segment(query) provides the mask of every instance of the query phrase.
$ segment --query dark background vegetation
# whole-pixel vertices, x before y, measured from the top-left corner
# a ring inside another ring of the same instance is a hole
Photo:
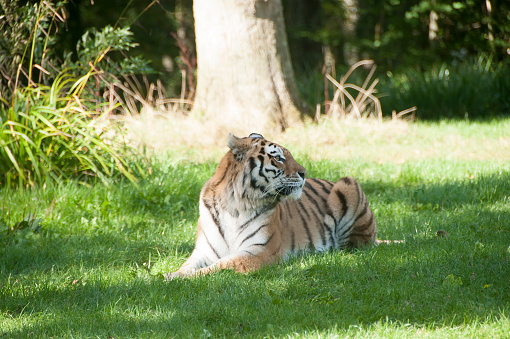
[[[355,2],[340,0],[283,0],[285,18],[290,48],[297,79],[303,96],[311,105],[325,101],[325,95],[323,72],[333,70],[325,65],[325,50],[332,51],[334,69],[338,79],[348,68],[348,59],[373,59],[378,67],[376,74],[381,82],[378,87],[384,114],[389,115],[393,109],[398,111],[414,106],[418,108],[417,117],[424,119],[449,118],[482,118],[506,115],[510,112],[510,2],[501,0],[468,0],[464,1],[430,0],[359,0]],[[144,73],[150,81],[161,80],[170,97],[179,97],[184,70],[188,76],[186,97],[192,99],[196,62],[193,31],[192,1],[174,0],[145,1],[141,0],[116,0],[106,1],[70,0],[65,5],[66,21],[58,23],[54,46],[55,56],[63,60],[69,50],[73,61],[78,60],[76,46],[89,29],[100,30],[106,26],[129,27],[133,33],[133,40],[140,44],[126,53],[112,53],[111,58],[119,60],[136,56],[150,62],[150,67],[132,68],[131,72]],[[24,5],[29,7],[37,1],[4,1],[1,10],[15,7],[19,13]],[[13,53],[8,47],[10,35],[3,34],[0,53]],[[437,28],[430,28],[433,14]],[[367,74],[357,74],[358,81],[362,81]],[[5,33],[5,19],[5,15],[0,21]],[[18,48],[24,47],[17,39]],[[353,16],[357,19],[349,26]]]

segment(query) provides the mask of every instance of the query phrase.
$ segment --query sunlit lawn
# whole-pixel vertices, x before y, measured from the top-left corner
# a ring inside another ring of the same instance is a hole
[[[405,243],[349,252],[333,252],[305,256],[246,275],[226,271],[214,275],[187,280],[163,281],[161,274],[177,269],[192,251],[200,188],[214,170],[218,155],[226,149],[216,145],[203,156],[197,147],[190,153],[183,148],[158,152],[152,167],[153,175],[142,181],[138,190],[127,181],[116,182],[109,187],[99,184],[91,188],[72,185],[53,185],[25,191],[0,190],[0,254],[0,337],[98,337],[102,338],[149,337],[346,337],[510,337],[510,120],[488,123],[417,123],[409,125],[334,124],[290,130],[286,135],[274,135],[273,140],[287,146],[307,169],[309,176],[335,180],[344,175],[356,176],[366,192],[378,222],[378,237],[384,239],[404,239]],[[25,217],[27,228],[7,237],[5,227],[21,227]],[[41,227],[35,234],[30,228]]]

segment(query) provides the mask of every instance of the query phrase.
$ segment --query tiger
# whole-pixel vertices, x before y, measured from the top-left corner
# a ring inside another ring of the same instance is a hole
[[[306,178],[306,169],[296,161],[287,149],[264,138],[261,134],[253,133],[243,139],[229,133],[227,145],[229,150],[219,163],[215,172],[202,188],[199,201],[199,216],[194,251],[178,270],[164,275],[166,280],[207,274],[225,269],[246,273],[277,262],[281,262],[302,251],[325,251],[331,249],[357,248],[377,243],[376,237],[377,231],[376,221],[365,194],[356,180],[351,177],[343,177],[335,183],[324,179]]]

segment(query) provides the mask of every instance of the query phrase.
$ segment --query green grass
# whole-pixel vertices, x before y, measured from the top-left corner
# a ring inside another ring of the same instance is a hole
[[[368,157],[333,157],[310,161],[305,152],[289,144],[289,148],[307,169],[310,176],[335,180],[347,174],[358,178],[366,192],[377,219],[380,239],[406,239],[405,243],[349,252],[332,252],[297,257],[288,262],[245,275],[226,271],[213,275],[186,280],[163,281],[161,274],[177,269],[192,251],[200,188],[214,170],[215,162],[197,162],[174,152],[159,155],[152,167],[153,175],[141,181],[137,190],[127,179],[106,187],[100,184],[90,188],[72,184],[54,185],[28,190],[0,189],[0,338],[45,337],[101,338],[150,337],[292,337],[396,337],[469,338],[510,337],[510,163],[496,160],[468,160],[430,157],[398,163],[373,161]],[[432,128],[430,124],[414,124],[413,129],[418,132]],[[453,127],[444,123],[436,126],[439,131]],[[436,235],[439,230],[447,233],[446,238]],[[41,226],[37,233],[31,230],[35,224]],[[21,230],[5,232],[7,226]],[[386,149],[376,144],[382,153]]]

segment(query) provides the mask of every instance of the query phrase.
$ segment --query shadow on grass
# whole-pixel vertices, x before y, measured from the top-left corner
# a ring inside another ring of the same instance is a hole
[[[14,309],[2,310],[4,315],[22,318],[31,326],[8,333],[8,337],[26,337],[31,334],[84,337],[95,336],[156,336],[195,337],[209,333],[213,336],[249,335],[259,337],[266,335],[286,335],[308,331],[349,330],[352,325],[367,328],[384,321],[423,327],[459,326],[491,320],[508,313],[509,294],[501,278],[510,276],[510,266],[507,258],[494,248],[473,248],[471,252],[465,251],[470,245],[455,246],[447,244],[448,240],[427,240],[403,245],[382,247],[350,253],[315,254],[295,259],[284,265],[269,267],[258,272],[246,275],[222,272],[212,276],[167,282],[134,271],[132,277],[113,278],[108,271],[94,274],[93,269],[76,283],[70,278],[67,283],[54,286],[44,281],[38,283],[35,277],[24,283],[23,290],[16,292],[17,296],[4,301],[23,310],[19,315]]]
[[[448,181],[444,183],[421,183],[418,178],[412,185],[404,183],[401,184],[397,183],[393,184],[380,181],[365,181],[360,183],[368,196],[373,195],[382,195],[387,202],[400,201],[407,202],[411,205],[416,204],[437,206],[443,209],[455,208],[467,204],[476,204],[493,203],[501,200],[510,198],[510,172],[501,172],[478,176],[468,180],[456,181]]]
[[[510,255],[507,251],[510,241],[510,213],[492,207],[507,200],[510,189],[510,173],[485,175],[475,180],[403,187],[398,183],[362,182],[368,196],[381,194],[381,202],[398,202],[408,204],[409,210],[405,215],[384,215],[383,219],[403,219],[402,232],[413,235],[404,243],[351,252],[331,252],[298,257],[285,264],[272,266],[247,275],[222,272],[206,277],[165,282],[146,266],[150,259],[161,261],[175,251],[186,257],[194,247],[188,230],[173,225],[161,226],[167,219],[196,218],[196,212],[186,212],[198,197],[199,185],[187,192],[157,191],[158,183],[147,184],[145,197],[135,191],[111,190],[113,197],[102,199],[113,205],[119,201],[127,202],[109,219],[108,208],[96,216],[106,224],[68,238],[52,236],[50,231],[44,238],[2,250],[0,288],[0,321],[17,322],[17,330],[0,333],[7,337],[49,336],[104,337],[142,336],[165,337],[290,335],[307,331],[349,330],[353,325],[368,328],[384,321],[426,327],[458,326],[496,320],[509,313],[510,293],[507,286],[510,273]],[[441,238],[432,233],[422,232],[427,228],[448,230],[449,237]],[[93,209],[77,212],[93,216]],[[88,208],[92,209],[98,201],[92,199]],[[183,201],[177,209],[173,201]],[[122,222],[114,222],[122,216]]]

